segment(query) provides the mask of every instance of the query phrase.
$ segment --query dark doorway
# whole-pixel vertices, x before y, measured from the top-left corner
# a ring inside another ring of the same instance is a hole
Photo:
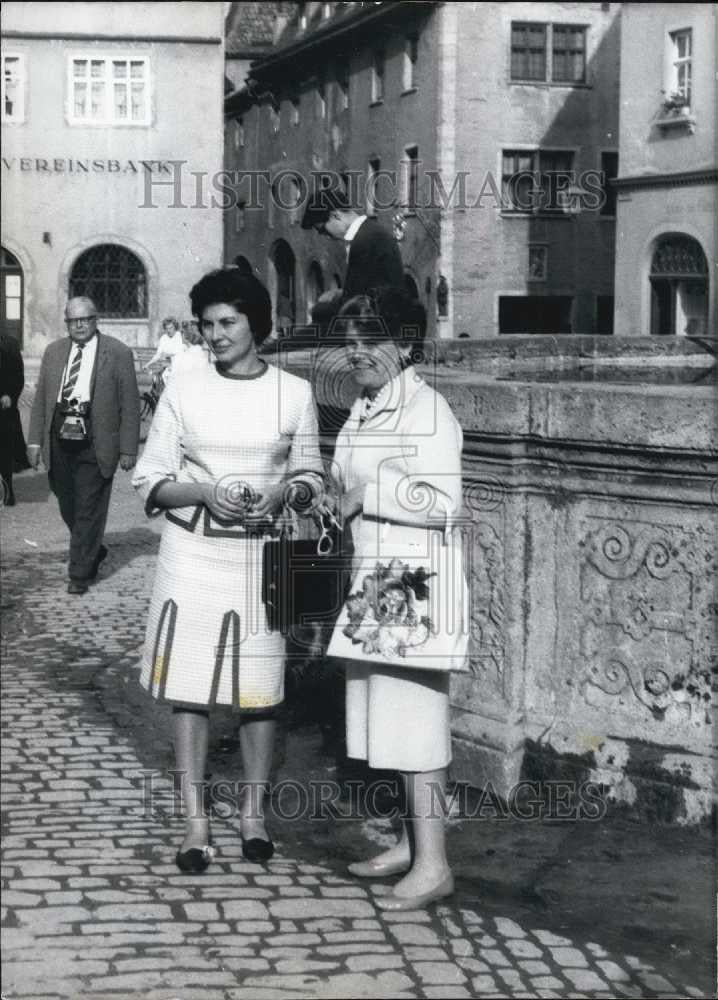
[[[571,296],[501,296],[499,302],[499,334],[556,334],[572,332],[571,315],[573,300]]]

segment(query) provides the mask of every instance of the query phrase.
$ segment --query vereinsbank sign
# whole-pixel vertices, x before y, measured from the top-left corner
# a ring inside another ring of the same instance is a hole
[[[53,158],[41,157],[6,157],[2,156],[2,169],[9,172],[71,174],[136,174],[149,173],[154,174],[173,173],[173,161],[146,159],[135,160],[129,159],[106,159],[102,158],[92,159],[57,157]]]

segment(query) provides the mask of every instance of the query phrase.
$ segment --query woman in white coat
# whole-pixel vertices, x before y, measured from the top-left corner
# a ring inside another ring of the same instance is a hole
[[[344,338],[344,366],[349,368],[361,391],[336,442],[335,471],[342,485],[341,512],[352,528],[356,562],[380,557],[384,563],[401,556],[403,544],[428,545],[432,531],[445,539],[461,508],[461,428],[446,401],[419,376],[411,357],[423,337],[425,322],[424,308],[400,289],[384,288],[350,299],[339,312],[334,330]],[[378,907],[403,911],[423,906],[453,893],[454,882],[446,857],[444,823],[441,806],[451,756],[448,671],[349,661],[347,672],[347,755],[367,760],[369,767],[400,770],[404,781],[407,811],[400,843],[371,859],[350,865],[350,871],[361,878],[404,874],[390,895],[376,898]],[[455,562],[458,571],[452,585],[462,593],[457,605],[465,606],[466,590],[459,542]]]

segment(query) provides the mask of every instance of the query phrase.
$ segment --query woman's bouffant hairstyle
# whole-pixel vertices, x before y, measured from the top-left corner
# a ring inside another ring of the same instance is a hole
[[[212,271],[202,277],[193,287],[190,292],[191,311],[200,322],[205,309],[211,305],[220,304],[232,305],[238,312],[246,315],[256,344],[262,343],[272,330],[272,310],[270,296],[263,284],[255,277],[244,270],[236,267],[230,267]]]
[[[375,342],[390,340],[399,346],[412,347],[412,361],[421,360],[422,353],[421,349],[426,333],[426,312],[422,304],[404,289],[396,286],[381,286],[349,299],[342,305],[334,322],[333,333],[343,337],[351,325],[362,338]]]

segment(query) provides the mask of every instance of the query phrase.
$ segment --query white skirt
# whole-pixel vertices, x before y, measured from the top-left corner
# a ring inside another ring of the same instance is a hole
[[[283,702],[285,641],[281,633],[269,631],[261,593],[263,537],[206,535],[201,519],[192,532],[168,520],[162,535],[146,633],[141,683],[156,699],[184,706],[209,708],[215,705],[229,705],[240,711],[263,711]]]
[[[347,751],[349,756],[366,760],[371,768],[418,772],[431,771],[446,767],[452,759],[449,692],[450,673],[437,670],[386,666],[380,663],[347,661],[346,680],[346,707]],[[356,545],[355,568],[365,559],[387,561],[413,551],[412,544],[419,540],[427,553],[430,549],[429,534],[423,529],[402,529],[398,539],[395,533],[387,538],[380,523],[358,518],[352,527]],[[463,569],[457,561],[458,573],[463,585]]]
[[[369,767],[414,772],[437,770],[448,766],[452,758],[449,709],[449,674],[426,670],[416,670],[350,663],[347,667],[346,700],[347,756],[368,760]]]

